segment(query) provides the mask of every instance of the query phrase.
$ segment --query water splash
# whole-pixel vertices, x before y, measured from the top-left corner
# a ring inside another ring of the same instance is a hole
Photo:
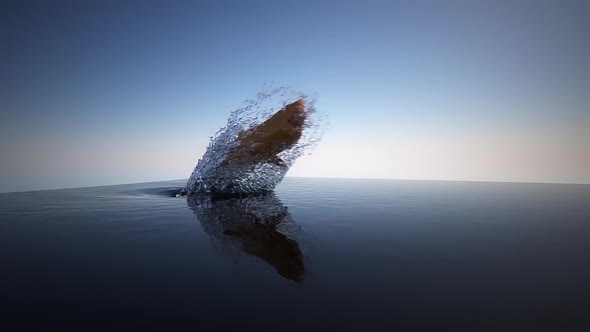
[[[287,87],[274,87],[258,93],[255,99],[245,101],[244,106],[231,113],[226,126],[222,128],[212,137],[205,153],[196,166],[182,193],[187,195],[200,194],[246,194],[263,192],[273,190],[278,183],[282,180],[286,173],[299,157],[311,151],[319,142],[323,134],[324,123],[328,120],[325,116],[320,116],[315,107],[315,98],[304,93]],[[302,136],[296,144],[278,154],[284,163],[274,163],[267,161],[234,163],[229,165],[222,165],[228,153],[239,144],[238,134],[262,123],[276,112],[291,103],[302,98],[306,105],[306,117]]]

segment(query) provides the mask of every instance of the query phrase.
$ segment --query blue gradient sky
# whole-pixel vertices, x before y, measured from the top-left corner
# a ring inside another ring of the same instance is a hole
[[[0,191],[11,191],[137,182],[187,178],[204,151],[209,137],[224,125],[230,112],[262,89],[264,84],[289,85],[318,95],[318,109],[330,117],[330,126],[323,140],[313,154],[300,159],[287,175],[345,177],[590,183],[590,2],[586,1],[371,1],[296,1],[292,2],[234,1],[3,1],[0,8]]]

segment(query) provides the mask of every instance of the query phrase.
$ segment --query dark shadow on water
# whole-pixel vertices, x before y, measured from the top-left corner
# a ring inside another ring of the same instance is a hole
[[[144,188],[128,190],[121,191],[118,193],[122,194],[135,196],[139,196],[143,195],[152,196],[175,197],[181,193],[182,188],[176,187],[152,187],[148,188]]]
[[[295,238],[298,228],[287,209],[272,191],[261,195],[240,197],[198,196],[187,197],[188,205],[197,217],[205,232],[211,236],[215,244],[229,251],[234,247],[239,247],[241,251],[260,258],[274,267],[279,274],[285,278],[302,283],[305,275],[304,257]]]

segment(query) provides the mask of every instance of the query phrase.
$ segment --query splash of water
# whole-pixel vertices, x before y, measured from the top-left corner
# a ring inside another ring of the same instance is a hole
[[[299,157],[310,152],[321,140],[326,117],[319,115],[315,107],[315,98],[301,92],[285,87],[275,87],[258,93],[255,99],[245,101],[245,105],[231,113],[226,126],[222,128],[212,137],[205,153],[198,162],[182,193],[187,195],[202,194],[247,194],[263,192],[273,190],[277,184],[281,181],[289,169]],[[233,163],[229,165],[222,164],[230,151],[239,144],[238,134],[260,124],[276,112],[291,103],[302,98],[306,106],[306,117],[302,136],[296,144],[278,154],[284,163],[274,163],[266,161]]]

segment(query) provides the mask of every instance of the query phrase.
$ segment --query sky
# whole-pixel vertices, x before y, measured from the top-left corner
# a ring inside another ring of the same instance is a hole
[[[286,176],[536,182],[590,183],[590,2],[584,1],[234,1],[1,1],[0,7],[0,192],[141,182],[188,178],[212,135],[226,123],[229,113],[264,89],[265,84],[286,85],[317,95],[317,109],[330,118],[326,134],[312,154],[299,159]]]

